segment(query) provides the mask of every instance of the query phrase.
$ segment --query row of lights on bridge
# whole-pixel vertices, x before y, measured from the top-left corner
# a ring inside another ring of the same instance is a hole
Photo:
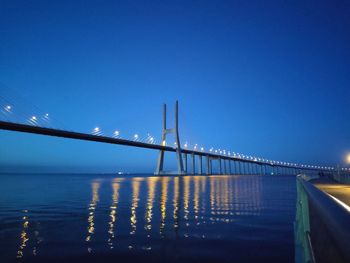
[[[277,161],[256,157],[246,155],[219,149],[214,149],[212,146],[209,150],[209,153],[211,153],[223,156],[227,156],[244,160],[256,162],[260,162],[273,165],[282,165],[297,168],[323,169],[324,170],[334,170],[334,167],[317,166],[311,165],[307,165],[292,163]],[[193,151],[201,152],[205,152],[204,146],[198,146],[198,144],[194,144]],[[148,134],[145,141],[147,143],[155,144],[155,139]],[[97,135],[102,135],[101,131],[99,127],[94,127],[92,134]],[[138,134],[133,134],[133,141],[139,141],[144,142],[140,138]],[[120,133],[117,129],[112,137],[116,138],[121,138]],[[184,149],[189,149],[189,145],[187,141],[183,144]],[[162,141],[161,145],[166,146],[166,141]],[[176,141],[173,146],[177,147]]]
[[[30,116],[27,120],[30,124],[37,125],[40,118],[41,119],[45,121],[48,121],[49,119],[49,115],[50,114],[46,113],[44,115],[39,118],[38,116],[34,115]],[[7,105],[2,108],[4,109],[6,113],[12,113],[13,111],[13,107],[11,105]]]
[[[219,149],[214,149],[212,146],[209,150],[209,153],[217,154],[218,155],[229,156],[235,158],[239,158],[239,159],[265,163],[267,164],[288,166],[298,168],[308,168],[315,169],[332,170],[336,169],[333,167],[329,167],[309,165],[298,164],[278,161],[270,160],[262,158],[250,156],[238,153],[228,151]],[[143,141],[138,134],[133,134],[133,141],[139,142],[143,142],[151,144],[156,144],[155,138],[148,133],[147,136]],[[33,115],[28,120],[29,123],[33,125],[37,125],[38,117]],[[95,135],[102,136],[103,134],[99,127],[96,127],[92,130],[92,134]],[[203,146],[199,147],[198,144],[194,144],[193,149],[195,151],[202,152],[206,152]],[[12,106],[7,104],[4,108],[5,112],[12,113]],[[119,129],[113,132],[113,138],[121,138]],[[47,113],[41,118],[47,121],[49,120],[49,114]],[[185,142],[184,147],[186,149],[190,148],[188,142]],[[341,168],[342,171],[350,171],[350,168]],[[166,147],[166,142],[164,140],[161,144]],[[175,141],[174,146],[177,147],[176,143]]]

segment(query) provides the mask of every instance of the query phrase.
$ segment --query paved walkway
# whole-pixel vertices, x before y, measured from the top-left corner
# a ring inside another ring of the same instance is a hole
[[[349,206],[350,206],[350,185],[345,184],[341,184],[332,180],[325,178],[321,178],[319,179],[310,180],[314,185],[323,191],[331,195],[344,203]]]

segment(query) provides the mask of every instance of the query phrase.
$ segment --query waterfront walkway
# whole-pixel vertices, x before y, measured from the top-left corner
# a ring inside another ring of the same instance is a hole
[[[321,178],[312,180],[311,181],[316,187],[337,199],[346,205],[350,208],[350,185],[348,184],[342,184],[330,179],[326,178]]]

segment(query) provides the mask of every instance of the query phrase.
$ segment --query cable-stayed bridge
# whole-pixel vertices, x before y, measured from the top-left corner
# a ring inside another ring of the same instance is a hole
[[[164,154],[167,152],[172,152],[176,154],[177,160],[177,170],[170,173],[177,174],[271,174],[288,174],[311,173],[331,173],[339,169],[334,169],[336,167],[301,164],[271,160],[263,158],[246,155],[224,150],[211,148],[208,150],[195,144],[191,149],[188,143],[181,144],[180,140],[178,114],[178,102],[176,102],[175,109],[175,120],[174,127],[170,128],[167,127],[167,112],[166,105],[163,106],[163,124],[162,137],[159,142],[152,136],[148,134],[143,140],[139,135],[135,134],[132,139],[121,138],[118,130],[114,131],[112,136],[103,135],[99,127],[95,127],[91,133],[84,133],[71,131],[49,127],[45,125],[50,119],[48,112],[41,116],[31,115],[25,119],[24,123],[11,121],[11,115],[17,110],[9,103],[2,101],[1,112],[5,119],[0,121],[0,129],[4,130],[36,134],[82,140],[113,144],[150,149],[159,151],[159,155],[156,168],[155,174],[169,174],[163,169],[164,163]],[[169,134],[173,134],[175,138],[174,146],[167,145],[166,138]],[[214,172],[213,166],[213,162],[217,162],[218,169]],[[341,172],[350,172],[345,168],[341,168]]]

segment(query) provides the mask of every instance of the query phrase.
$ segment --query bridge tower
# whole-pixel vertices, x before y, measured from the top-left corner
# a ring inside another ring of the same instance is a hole
[[[174,134],[176,143],[176,149],[177,165],[177,169],[176,173],[180,175],[185,174],[185,173],[181,151],[181,146],[179,137],[178,122],[178,101],[176,101],[175,108],[175,127],[173,128],[167,128],[167,120],[166,122],[167,108],[165,103],[163,106],[163,119],[162,140],[162,145],[166,147],[166,136],[169,134]],[[164,150],[160,150],[159,153],[156,170],[155,173],[156,175],[165,174],[164,169],[163,171],[164,157]]]

